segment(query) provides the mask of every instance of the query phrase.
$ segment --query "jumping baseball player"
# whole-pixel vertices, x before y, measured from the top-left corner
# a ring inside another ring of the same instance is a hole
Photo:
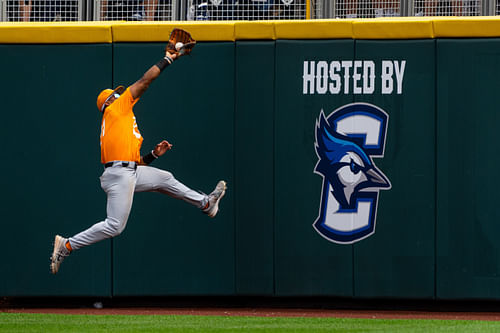
[[[127,88],[120,86],[115,89],[105,89],[98,95],[97,102],[98,110],[103,113],[100,138],[101,148],[101,161],[104,166],[104,172],[100,178],[101,186],[107,195],[107,218],[103,221],[95,224],[88,229],[79,233],[68,239],[56,234],[50,267],[53,274],[57,273],[62,262],[71,252],[105,239],[117,236],[125,229],[133,201],[134,192],[144,192],[151,191],[160,192],[185,201],[199,208],[204,213],[213,218],[217,214],[220,200],[225,195],[226,183],[221,180],[209,195],[202,194],[189,188],[174,178],[170,172],[147,166],[153,161],[164,154],[173,147],[170,143],[164,140],[156,145],[152,151],[144,156],[139,155],[143,138],[138,128],[133,111],[133,107],[150,85],[161,73],[166,67],[170,65],[179,57],[190,52],[196,43],[187,32],[175,28],[169,39],[164,58],[154,65],[136,82]]]

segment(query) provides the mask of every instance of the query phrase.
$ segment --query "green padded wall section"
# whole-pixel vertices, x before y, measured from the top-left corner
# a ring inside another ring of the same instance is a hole
[[[236,294],[241,295],[274,295],[274,221],[273,217],[274,207],[274,176],[273,172],[274,160],[273,130],[274,110],[274,84],[275,42],[236,42],[235,123],[235,217]]]
[[[500,157],[496,143],[496,138],[498,131],[499,113],[496,99],[500,86],[498,78],[500,74],[500,39],[443,39],[437,41],[438,94],[437,99],[438,114],[437,123],[438,128],[437,153],[437,196],[438,200],[437,231],[437,297],[441,299],[462,299],[467,298],[496,299],[500,297],[499,277],[500,267],[500,246],[496,237],[500,231],[498,207],[496,203],[499,184],[497,173]]]
[[[179,180],[193,189],[210,193],[221,178],[228,182],[228,190],[216,219],[211,219],[195,207],[183,202],[158,193],[137,193],[127,227],[123,234],[113,240],[113,295],[226,295],[235,293],[234,267],[235,263],[234,224],[234,111],[234,43],[208,43],[197,45],[196,56],[180,58],[173,66],[167,68],[145,93],[134,109],[139,128],[144,138],[143,153],[165,138],[173,144],[173,148],[152,165],[170,171]],[[132,44],[115,44],[113,56],[114,84],[131,85],[162,57],[163,44]]]
[[[5,255],[0,270],[0,296],[43,296],[48,295],[69,296],[88,295],[111,296],[111,252],[110,242],[106,241],[93,247],[77,252],[65,261],[57,277],[49,274],[49,258],[53,248],[52,243],[56,233],[68,237],[99,221],[105,211],[105,197],[100,188],[99,177],[101,173],[99,140],[100,126],[100,116],[96,106],[96,99],[101,87],[111,84],[111,45],[0,45],[0,68],[4,79],[0,83],[3,99],[3,123],[2,140],[5,144],[2,167],[2,204],[0,209],[2,228],[0,235],[0,245]]]

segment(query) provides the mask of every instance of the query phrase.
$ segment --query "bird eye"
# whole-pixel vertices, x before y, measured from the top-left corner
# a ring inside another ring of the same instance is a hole
[[[350,166],[350,170],[355,174],[359,173],[359,172],[361,169],[361,167],[352,160],[351,161]]]

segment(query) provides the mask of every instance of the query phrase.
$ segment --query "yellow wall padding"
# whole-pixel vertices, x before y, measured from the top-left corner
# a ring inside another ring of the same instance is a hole
[[[196,22],[192,21],[176,22],[172,21],[170,22],[136,22],[116,23],[112,25],[113,42],[156,42],[167,41],[171,30],[176,27],[185,29],[190,32],[193,38],[198,41],[235,41],[234,26],[234,22]]]
[[[31,43],[35,44],[58,43],[101,43],[124,42],[167,42],[170,31],[175,27],[183,28],[189,31],[197,41],[273,40],[280,39],[405,39],[464,37],[500,37],[500,17],[489,17],[409,17],[346,20],[342,19],[287,21],[233,21],[197,22],[191,21],[173,22],[75,22],[37,23],[0,23],[0,43]]]
[[[309,20],[307,21],[276,21],[275,23],[276,39],[335,39],[352,38],[353,34],[352,29],[354,20]]]
[[[102,22],[70,22],[38,23],[34,22],[26,23],[12,23],[0,22],[0,43],[6,44],[13,43],[19,44],[28,43],[40,44],[61,43],[112,43],[112,32],[110,23]]]
[[[239,21],[234,23],[235,25],[235,40],[247,40],[272,39],[272,40],[276,39],[275,30],[275,21]]]
[[[353,33],[352,37],[355,39],[409,39],[432,38],[434,37],[433,24],[432,19],[428,18],[402,17],[400,18],[382,18],[359,20],[353,21]]]
[[[434,18],[433,23],[434,25],[435,37],[500,37],[500,20],[498,16],[486,16],[484,17],[446,17]]]

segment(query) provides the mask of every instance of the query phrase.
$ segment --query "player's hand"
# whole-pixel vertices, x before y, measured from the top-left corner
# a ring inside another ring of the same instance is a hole
[[[166,51],[165,55],[173,60],[174,60],[179,56],[175,53],[173,54],[167,51]]]
[[[165,140],[163,140],[163,141],[157,144],[153,151],[155,155],[159,157],[166,153],[166,152],[172,148],[172,144]]]

